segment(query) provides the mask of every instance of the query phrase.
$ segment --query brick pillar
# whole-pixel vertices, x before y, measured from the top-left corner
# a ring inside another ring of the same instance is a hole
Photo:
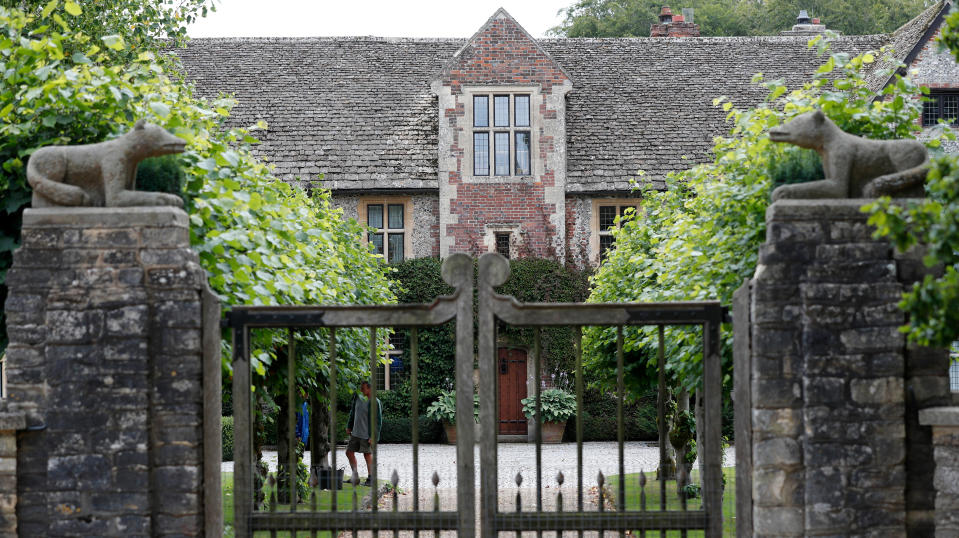
[[[23,220],[23,243],[8,274],[8,398],[5,408],[26,413],[26,423],[15,439],[16,521],[21,536],[72,535],[146,535],[219,533],[219,390],[218,307],[207,286],[205,274],[189,244],[188,216],[179,208],[55,208],[26,210]],[[0,430],[0,515],[5,514],[7,444]]]
[[[929,488],[935,494],[935,537],[940,538],[952,538],[959,537],[959,407],[937,407],[925,409],[919,413],[919,422],[924,426],[931,427],[934,450],[935,467],[933,484],[935,488]]]
[[[751,440],[751,460],[737,463],[749,467],[752,490],[752,530],[756,535],[783,536],[847,534],[919,535],[929,528],[930,500],[915,479],[907,479],[907,469],[929,482],[932,464],[926,456],[932,440],[917,424],[918,409],[948,395],[947,365],[940,350],[907,350],[903,335],[896,330],[906,320],[897,305],[904,287],[920,275],[914,257],[896,255],[888,242],[875,240],[857,200],[791,200],[774,203],[767,211],[767,236],[751,286],[749,308],[738,314],[735,323],[750,325],[748,345],[738,343],[748,367],[736,371],[737,390],[751,410],[749,427],[737,426],[737,441]]]

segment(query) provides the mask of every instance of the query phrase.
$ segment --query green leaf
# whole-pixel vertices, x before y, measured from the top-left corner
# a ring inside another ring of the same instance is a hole
[[[110,49],[119,51],[124,49],[124,41],[121,35],[113,34],[115,35],[108,35],[101,38],[105,45]]]
[[[149,103],[151,109],[158,116],[162,118],[167,118],[170,113],[170,107],[165,103],[157,101],[153,101]]]
[[[66,0],[64,7],[67,12],[68,13],[73,16],[78,16],[82,14],[82,10],[79,5],[69,0]]]
[[[51,0],[44,8],[42,11],[41,16],[44,18],[48,17],[56,8],[59,3],[59,0]]]

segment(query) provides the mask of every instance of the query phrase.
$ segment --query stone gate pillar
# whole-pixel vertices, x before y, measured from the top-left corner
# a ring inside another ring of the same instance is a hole
[[[925,273],[918,255],[898,255],[888,242],[874,239],[860,200],[781,200],[767,210],[767,239],[761,250],[755,276],[736,295],[734,313],[737,339],[735,375],[738,512],[747,516],[738,522],[740,535],[781,536],[823,535],[930,536],[934,525],[933,459],[931,429],[918,423],[918,410],[948,402],[948,354],[943,350],[909,348],[897,328],[906,321],[898,306],[902,291]]]
[[[222,527],[220,497],[220,398],[219,305],[207,286],[206,276],[189,244],[188,216],[181,210],[168,207],[140,208],[67,208],[27,209],[23,216],[22,247],[16,251],[6,282],[10,290],[6,305],[10,345],[7,354],[8,398],[0,403],[0,426],[9,423],[17,430],[10,447],[3,429],[0,435],[0,533],[24,536],[73,535],[220,535]],[[15,479],[7,481],[8,464],[13,466]]]

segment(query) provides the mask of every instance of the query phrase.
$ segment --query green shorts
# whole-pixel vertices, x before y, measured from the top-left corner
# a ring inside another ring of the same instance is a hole
[[[351,435],[349,439],[346,451],[349,452],[371,453],[371,447],[370,443],[368,439],[364,439]]]

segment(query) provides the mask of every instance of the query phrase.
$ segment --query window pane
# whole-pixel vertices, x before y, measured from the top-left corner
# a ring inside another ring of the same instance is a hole
[[[600,231],[605,231],[615,227],[615,219],[617,215],[617,206],[599,206],[599,227]]]
[[[495,154],[495,175],[510,175],[510,148],[509,133],[495,133],[495,146],[494,150]]]
[[[404,258],[404,234],[389,234],[388,239],[388,261],[392,263],[402,261]]]
[[[474,120],[473,125],[476,127],[488,127],[489,123],[489,112],[488,108],[489,102],[489,97],[484,95],[485,96],[473,96],[473,112]]]
[[[943,118],[948,120],[951,124],[955,125],[959,124],[957,121],[957,116],[959,116],[959,95],[942,95],[942,106],[941,113]]]
[[[388,225],[390,229],[404,229],[404,205],[400,204],[388,204]]]
[[[367,206],[367,225],[378,229],[383,229],[383,206],[379,204],[372,204]]]
[[[508,259],[510,258],[510,233],[495,233],[495,248],[496,252],[502,255]]]
[[[474,175],[489,175],[489,133],[483,132],[481,133],[474,133]]]
[[[499,127],[505,127],[509,126],[509,96],[494,96],[494,126]]]
[[[600,235],[599,239],[600,243],[600,260],[602,261],[606,256],[608,252],[612,247],[614,240],[613,236],[609,235]]]
[[[383,254],[383,233],[374,233],[370,234],[369,241],[374,245],[374,249],[377,254]]]
[[[376,369],[376,379],[375,379],[377,390],[380,391],[389,390],[386,384],[385,375],[385,365],[380,364]]]
[[[922,124],[926,126],[935,125],[938,117],[939,100],[937,96],[930,95],[923,101]]]
[[[530,124],[530,96],[526,95],[517,95],[515,98],[515,125],[521,127],[528,127]]]
[[[516,156],[515,175],[531,175],[530,164],[530,132],[515,132],[516,142],[515,148]]]

